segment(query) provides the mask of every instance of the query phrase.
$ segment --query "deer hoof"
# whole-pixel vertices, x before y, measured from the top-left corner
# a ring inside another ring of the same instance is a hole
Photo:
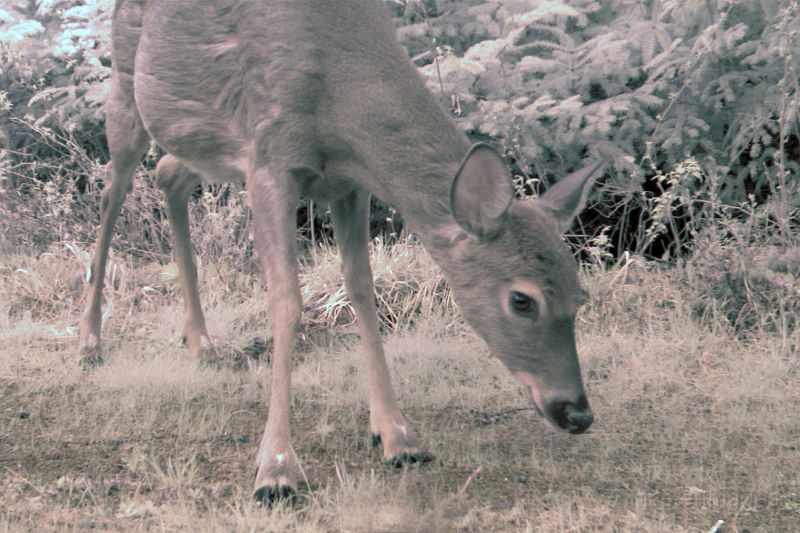
[[[281,485],[275,486],[267,485],[255,490],[254,497],[257,506],[268,508],[280,502],[285,502],[291,504],[295,504],[297,497],[297,493],[293,488],[287,485]]]
[[[191,358],[201,366],[208,367],[214,369],[219,369],[225,366],[225,362],[216,346],[207,335],[191,336],[184,334],[182,337],[182,344],[187,347]]]
[[[267,453],[262,456],[273,458],[265,463],[261,463],[256,469],[254,483],[254,491],[253,496],[258,506],[269,507],[280,502],[295,504],[297,497],[297,486],[295,473],[296,463],[293,455],[286,453]]]
[[[85,372],[91,371],[94,368],[102,365],[104,361],[102,355],[99,343],[95,342],[90,344],[85,345],[79,348],[79,354],[78,365],[81,370]]]
[[[83,355],[81,356],[78,363],[81,370],[88,372],[99,366],[101,366],[104,362],[103,356],[99,354]]]
[[[386,464],[398,468],[404,468],[420,466],[431,462],[435,460],[435,456],[430,453],[422,451],[417,451],[413,452],[403,452],[383,461]]]
[[[415,445],[409,449],[399,451],[390,457],[383,460],[383,463],[398,468],[405,468],[414,466],[418,466],[435,461],[435,456],[428,452],[417,450]],[[376,447],[382,443],[382,437],[378,434],[372,433],[371,438],[372,447]]]

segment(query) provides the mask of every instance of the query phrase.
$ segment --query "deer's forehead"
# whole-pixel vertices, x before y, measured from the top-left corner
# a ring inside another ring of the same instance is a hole
[[[521,246],[520,257],[522,267],[522,276],[539,285],[545,296],[558,298],[565,297],[573,292],[573,288],[577,290],[577,268],[566,244],[560,241],[556,243],[559,247],[546,249],[532,246]]]
[[[503,232],[490,242],[482,242],[462,234],[463,239],[457,240],[455,255],[458,259],[459,272],[465,275],[464,283],[471,285],[476,281],[475,268],[479,267],[482,272],[490,274],[493,281],[502,283],[514,280],[528,280],[541,286],[543,292],[554,297],[565,297],[577,279],[577,270],[574,258],[558,231],[554,220],[535,204],[529,205],[522,202],[514,202],[506,220]],[[482,277],[484,285],[488,279]]]
[[[550,217],[534,209],[527,209],[518,216],[512,218],[513,223],[506,237],[506,244],[517,263],[520,275],[539,285],[542,291],[547,297],[562,298],[579,291],[577,280],[577,267],[573,256],[569,248],[555,228],[555,224]]]
[[[534,207],[512,212],[505,236],[505,244],[524,261],[538,266],[558,268],[571,263],[572,258],[568,247],[557,230],[555,222],[550,216]]]

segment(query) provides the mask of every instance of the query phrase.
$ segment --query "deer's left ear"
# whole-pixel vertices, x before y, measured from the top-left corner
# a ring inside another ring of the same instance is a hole
[[[478,143],[470,148],[452,182],[450,193],[450,205],[453,216],[462,229],[480,238],[489,238],[499,230],[502,224],[501,220],[513,200],[514,192],[510,174],[500,154],[488,144]]]
[[[603,165],[603,161],[590,166],[586,167],[561,179],[554,185],[548,189],[544,195],[539,198],[543,205],[555,218],[559,228],[562,233],[567,231],[575,218],[585,207],[589,192],[594,182],[602,173],[598,172]]]

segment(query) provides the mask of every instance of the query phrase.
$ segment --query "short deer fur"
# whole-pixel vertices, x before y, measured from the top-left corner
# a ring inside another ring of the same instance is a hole
[[[136,168],[152,139],[167,152],[157,166],[158,185],[164,190],[186,311],[183,333],[190,353],[198,359],[212,349],[201,308],[188,222],[187,200],[199,181],[245,181],[252,211],[256,250],[268,284],[270,323],[273,335],[272,382],[268,417],[256,459],[255,496],[265,504],[296,491],[298,468],[290,437],[290,391],[291,359],[302,308],[296,253],[296,209],[301,195],[329,206],[342,261],[345,282],[356,314],[367,372],[371,431],[382,443],[384,460],[400,465],[426,460],[415,433],[399,409],[385,360],[376,313],[368,249],[368,214],[370,193],[396,207],[447,277],[465,318],[530,393],[536,407],[550,424],[575,434],[585,431],[593,420],[582,383],[572,328],[581,296],[575,261],[560,236],[584,205],[597,165],[562,179],[538,200],[515,201],[510,175],[500,155],[486,144],[471,144],[426,88],[399,42],[381,0],[117,0],[113,14],[112,86],[107,105],[107,133],[111,157],[101,204],[101,222],[80,331],[80,349],[85,361],[99,358],[103,280],[113,227]]]

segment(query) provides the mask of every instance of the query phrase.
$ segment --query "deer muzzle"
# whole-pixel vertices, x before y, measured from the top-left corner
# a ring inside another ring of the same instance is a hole
[[[552,401],[548,403],[544,410],[544,415],[559,428],[572,434],[580,434],[590,427],[593,422],[594,418],[585,395],[580,395],[577,402],[573,402],[558,400]]]
[[[582,386],[578,385],[576,392],[569,389],[548,389],[542,386],[534,376],[526,372],[515,372],[515,377],[528,391],[539,414],[545,419],[548,424],[556,429],[562,430],[572,434],[579,434],[585,432],[595,420]]]

